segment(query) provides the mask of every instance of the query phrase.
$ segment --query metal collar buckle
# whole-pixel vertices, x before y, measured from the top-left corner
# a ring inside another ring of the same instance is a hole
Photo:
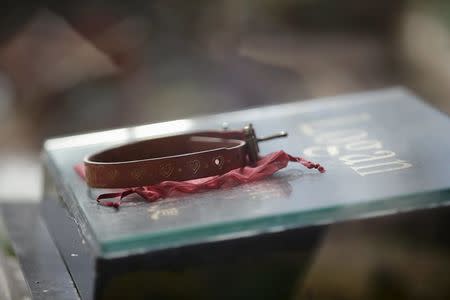
[[[245,140],[247,144],[248,150],[248,154],[249,162],[252,166],[253,165],[257,162],[258,159],[259,149],[258,143],[278,138],[285,137],[288,135],[287,132],[283,131],[280,132],[272,135],[259,138],[257,137],[254,129],[251,123],[250,123],[246,126],[245,126],[243,130],[245,135]]]

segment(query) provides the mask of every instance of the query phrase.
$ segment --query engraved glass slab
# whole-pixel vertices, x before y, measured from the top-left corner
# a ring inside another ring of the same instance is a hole
[[[284,230],[290,228],[331,223],[344,220],[396,213],[411,210],[446,205],[450,202],[450,118],[426,104],[404,89],[395,88],[383,90],[258,108],[216,115],[79,135],[48,140],[45,145],[44,154],[48,171],[57,186],[58,192],[86,238],[102,257],[111,257],[121,253],[133,253]],[[289,133],[289,137],[260,144],[261,154],[282,150],[293,155],[300,155],[323,164],[328,171],[323,174],[292,164],[266,180],[232,188],[178,196],[149,204],[138,197],[118,210],[98,205],[95,200],[97,195],[108,190],[90,189],[74,171],[73,166],[81,162],[86,155],[103,148],[140,139],[201,129],[220,129],[223,122],[227,122],[230,128],[241,128],[250,121],[261,136],[285,129]]]

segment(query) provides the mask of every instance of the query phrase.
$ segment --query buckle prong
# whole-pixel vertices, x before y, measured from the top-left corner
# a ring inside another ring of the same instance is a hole
[[[257,138],[257,142],[262,142],[278,138],[286,137],[288,136],[287,132],[283,131],[279,131],[281,132],[275,134],[263,137]]]

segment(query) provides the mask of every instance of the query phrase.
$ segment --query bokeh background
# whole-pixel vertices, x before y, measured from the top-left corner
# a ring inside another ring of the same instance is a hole
[[[252,1],[246,0],[142,1],[86,1],[34,1],[23,0],[6,2],[0,10],[0,143],[0,198],[39,198],[39,152],[44,138],[81,132],[182,118],[249,107],[400,85],[408,87],[444,111],[450,112],[450,1],[442,0],[385,0],[371,1],[349,0],[338,1],[322,0],[272,0]]]
[[[375,1],[347,0],[198,0],[112,1],[92,0],[1,1],[0,21],[0,201],[38,201],[42,184],[39,157],[42,142],[49,137],[188,117],[251,107],[400,85],[407,87],[446,113],[450,113],[450,0],[379,0]],[[318,290],[329,291],[335,298],[352,299],[369,295],[367,284],[367,263],[379,254],[377,246],[363,248],[368,251],[354,270],[359,281],[336,276],[323,280],[323,268],[346,268],[335,255],[345,254],[352,243],[367,242],[365,233],[351,231],[356,237],[336,250],[331,242],[323,244],[318,270],[309,273],[312,286],[319,285]],[[449,255],[440,255],[431,264],[429,272],[449,276],[442,268],[450,269]],[[388,276],[387,283],[374,291],[386,289],[396,299],[409,293],[411,283],[401,287],[402,294],[397,294]],[[328,242],[353,236],[339,227],[332,230]],[[411,257],[402,261],[402,267],[425,258],[411,251]],[[439,295],[450,295],[449,289],[435,286]],[[388,251],[397,251],[396,245],[388,244]],[[436,281],[433,276],[421,280]],[[308,292],[302,296],[309,300]],[[383,285],[383,268],[380,277]]]

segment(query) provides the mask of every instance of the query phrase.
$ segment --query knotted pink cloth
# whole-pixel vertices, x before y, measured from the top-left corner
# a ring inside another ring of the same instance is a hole
[[[153,185],[138,187],[124,189],[116,192],[100,194],[97,198],[97,202],[101,205],[118,208],[121,204],[124,197],[133,194],[137,194],[146,200],[152,202],[165,198],[177,192],[186,193],[194,193],[214,189],[225,188],[260,180],[265,178],[286,167],[289,162],[297,162],[309,169],[316,169],[322,173],[326,171],[321,165],[304,159],[300,157],[291,156],[283,151],[278,151],[269,154],[259,159],[256,165],[252,167],[248,166],[232,170],[225,174],[181,182],[177,181],[166,181]],[[84,164],[79,164],[74,167],[76,172],[84,179],[85,175]]]

